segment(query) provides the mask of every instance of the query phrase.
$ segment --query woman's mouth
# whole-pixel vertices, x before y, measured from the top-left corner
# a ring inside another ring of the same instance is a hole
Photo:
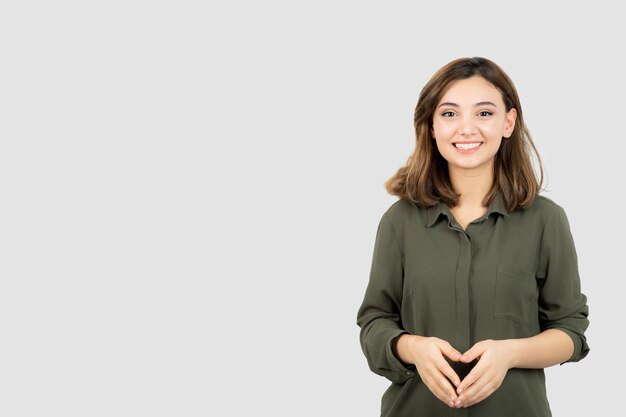
[[[476,151],[480,146],[483,142],[479,141],[475,141],[477,142],[465,142],[453,143],[453,145],[458,152],[462,153],[471,153]]]

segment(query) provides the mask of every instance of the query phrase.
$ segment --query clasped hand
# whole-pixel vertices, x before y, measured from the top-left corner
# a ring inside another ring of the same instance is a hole
[[[495,340],[489,339],[478,342],[473,347],[463,354],[452,347],[449,342],[435,337],[425,337],[415,341],[413,350],[416,368],[422,380],[437,397],[451,407],[456,408],[468,407],[485,399],[499,388],[507,372],[512,366],[513,360],[511,348],[508,340]],[[443,356],[444,355],[454,361],[468,363],[478,358],[478,362],[462,381]],[[450,381],[456,386],[456,390],[451,386]]]

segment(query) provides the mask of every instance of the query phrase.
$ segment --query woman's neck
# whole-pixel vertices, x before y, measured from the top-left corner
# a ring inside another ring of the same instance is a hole
[[[476,170],[462,169],[450,169],[449,172],[451,182],[456,192],[461,194],[456,207],[470,208],[475,207],[483,207],[482,203],[485,197],[491,188],[493,183],[493,174],[491,170],[487,169]]]

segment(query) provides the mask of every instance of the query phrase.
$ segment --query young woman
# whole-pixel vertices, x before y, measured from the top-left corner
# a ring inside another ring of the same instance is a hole
[[[357,315],[361,346],[371,371],[392,381],[381,400],[381,415],[390,417],[413,416],[431,417],[452,415],[493,416],[547,417],[552,415],[546,393],[544,367],[582,360],[590,351],[584,334],[589,324],[587,298],[581,291],[576,252],[566,213],[560,205],[539,193],[544,179],[541,161],[522,116],[522,109],[514,84],[499,66],[486,58],[475,57],[454,60],[439,70],[421,91],[414,116],[416,148],[404,167],[385,183],[388,192],[399,197],[382,216],[378,226],[368,286]],[[540,174],[538,181],[531,159],[531,151],[537,157]]]

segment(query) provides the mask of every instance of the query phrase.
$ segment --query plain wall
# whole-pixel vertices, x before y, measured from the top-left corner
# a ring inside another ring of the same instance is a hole
[[[383,184],[406,160],[414,146],[412,116],[420,90],[434,72],[449,61],[462,56],[483,56],[494,60],[513,78],[522,101],[524,116],[545,164],[550,197],[566,209],[577,247],[582,285],[590,306],[589,356],[580,362],[546,369],[550,402],[555,416],[592,415],[599,403],[614,410],[622,396],[618,377],[626,372],[614,345],[621,322],[625,225],[621,217],[625,144],[623,102],[625,90],[622,17],[605,0],[579,6],[567,2],[424,2],[320,1],[210,2],[129,0],[108,2],[23,2],[0,6],[0,336],[0,414],[10,416],[115,416],[379,415],[380,397],[389,382],[369,371],[359,344],[356,314],[367,284],[377,222],[395,198],[385,193]]]

